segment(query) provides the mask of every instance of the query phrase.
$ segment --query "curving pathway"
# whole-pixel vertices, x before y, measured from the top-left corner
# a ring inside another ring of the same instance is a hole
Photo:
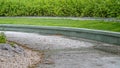
[[[18,43],[22,44],[35,49],[44,51],[45,55],[43,63],[39,64],[38,64],[36,68],[120,68],[120,55],[118,54],[106,52],[99,50],[94,47],[99,46],[107,46],[109,47],[114,46],[116,45],[112,45],[104,43],[94,41],[80,38],[70,37],[66,37],[59,35],[42,35],[30,33],[13,32],[5,32],[6,36],[7,36],[8,40],[17,42]],[[120,46],[116,46],[117,48],[120,47]]]

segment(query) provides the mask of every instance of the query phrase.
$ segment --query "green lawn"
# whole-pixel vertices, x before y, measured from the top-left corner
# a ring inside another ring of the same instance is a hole
[[[37,25],[42,26],[57,26],[70,27],[85,28],[91,29],[106,30],[111,31],[120,32],[120,22],[111,22],[99,21],[95,20],[97,21],[93,20],[95,21],[91,20],[78,20],[64,19],[52,19],[38,18],[0,18],[0,24],[20,24],[24,25],[22,24],[29,25],[35,25],[39,26]]]

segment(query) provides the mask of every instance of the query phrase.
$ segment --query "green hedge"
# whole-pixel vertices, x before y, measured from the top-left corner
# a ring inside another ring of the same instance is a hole
[[[120,18],[120,0],[0,0],[0,16],[67,16],[84,17],[116,17]]]

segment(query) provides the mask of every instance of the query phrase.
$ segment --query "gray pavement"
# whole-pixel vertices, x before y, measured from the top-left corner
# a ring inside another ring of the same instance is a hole
[[[31,16],[32,17],[28,16],[23,17],[25,16],[21,17],[0,17],[1,18],[37,18],[50,19],[65,19],[78,20],[97,20],[110,21],[120,22],[120,19],[116,18],[107,18],[95,17],[43,17]]]
[[[8,40],[13,41],[32,48],[43,51],[45,55],[43,63],[38,64],[36,68],[120,68],[120,54],[119,56],[120,51],[117,51],[117,53],[112,52],[112,49],[111,52],[108,50],[113,48],[112,47],[112,46],[114,47],[113,51],[116,50],[118,49],[116,48],[120,48],[120,46],[113,45],[100,42],[84,39],[80,38],[70,37],[66,37],[59,35],[44,35],[28,33],[12,32],[5,32],[6,36],[7,36]],[[101,46],[107,46],[107,48],[103,48],[101,51]],[[99,48],[100,46],[100,50]]]

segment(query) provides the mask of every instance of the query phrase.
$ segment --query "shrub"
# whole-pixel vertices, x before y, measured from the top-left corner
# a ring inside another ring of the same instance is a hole
[[[4,33],[2,31],[0,34],[0,43],[6,43],[6,37]]]
[[[69,16],[82,17],[80,16],[85,17],[89,17],[87,16],[92,17],[120,17],[120,0],[0,0],[0,16]]]

